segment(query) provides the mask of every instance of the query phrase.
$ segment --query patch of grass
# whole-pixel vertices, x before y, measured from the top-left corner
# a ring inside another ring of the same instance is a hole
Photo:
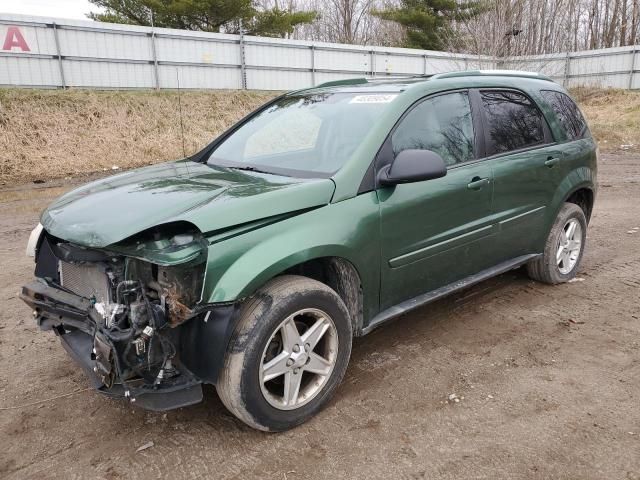
[[[116,165],[120,170],[183,157],[177,92],[171,91],[108,91],[76,90],[62,91],[3,89],[0,93],[0,180],[6,183],[73,176],[109,170]],[[181,95],[186,155],[194,153],[247,113],[276,95],[272,92],[240,91],[182,91]]]
[[[633,91],[613,89],[577,88],[570,91],[580,106],[589,124],[592,133],[602,151],[640,150],[640,91]]]

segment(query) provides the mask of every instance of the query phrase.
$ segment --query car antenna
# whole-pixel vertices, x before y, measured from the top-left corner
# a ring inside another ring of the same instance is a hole
[[[176,72],[178,95],[178,101],[180,122],[183,157],[186,157],[186,153],[184,136],[184,132],[182,114],[181,105],[180,90],[179,71],[176,67]],[[148,7],[150,19],[151,27],[151,33],[153,37],[155,25],[154,24],[154,13],[152,8]],[[188,165],[185,164],[187,171],[187,175],[189,175]]]
[[[176,73],[177,85],[178,93],[177,91],[178,100],[179,114],[181,134],[182,144],[183,158],[186,158],[184,131],[183,120],[182,116],[181,101],[180,83],[179,76],[179,71],[176,67]]]
[[[181,135],[182,147],[183,159],[186,159],[185,139],[184,134],[184,129],[182,112],[181,103],[181,91],[180,86],[179,71],[176,67],[177,91],[178,103],[179,111],[179,115]],[[187,172],[187,177],[191,176],[190,175],[188,164],[188,162],[184,162]]]

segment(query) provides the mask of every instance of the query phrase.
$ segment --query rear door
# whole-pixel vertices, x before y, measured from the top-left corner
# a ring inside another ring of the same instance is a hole
[[[423,293],[445,285],[477,272],[479,268],[474,259],[482,258],[482,253],[490,249],[490,237],[493,231],[491,221],[492,178],[490,166],[485,162],[478,161],[477,141],[468,91],[458,91],[430,97],[411,108],[387,140],[381,154],[389,158],[388,163],[401,151],[407,149],[425,149],[434,151],[441,155],[448,166],[447,175],[442,178],[391,187],[380,187],[377,192],[381,208],[381,234],[382,272],[381,305],[383,309]]]
[[[547,210],[562,178],[561,171],[563,156],[562,149],[555,144],[551,132],[542,113],[532,99],[520,91],[504,89],[480,89],[473,92],[475,103],[482,112],[485,148],[485,154],[492,167],[494,176],[493,205],[498,232],[497,238],[489,257],[494,264],[526,254],[536,253],[545,229]]]

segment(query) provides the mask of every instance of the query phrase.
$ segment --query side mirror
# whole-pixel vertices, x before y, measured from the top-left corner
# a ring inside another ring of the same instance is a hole
[[[400,152],[391,165],[387,165],[381,169],[378,175],[378,181],[380,185],[390,186],[399,184],[416,182],[443,177],[447,174],[447,169],[443,159],[436,153],[430,150],[408,149]]]

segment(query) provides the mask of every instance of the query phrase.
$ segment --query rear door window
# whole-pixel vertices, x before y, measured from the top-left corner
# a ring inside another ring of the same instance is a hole
[[[515,91],[485,90],[479,92],[485,116],[486,153],[489,156],[545,144],[544,120],[542,114],[535,104],[525,95]]]
[[[588,133],[588,128],[585,120],[577,105],[569,96],[561,92],[544,90],[540,93],[553,109],[560,123],[566,134],[568,140],[574,140],[584,138]]]

